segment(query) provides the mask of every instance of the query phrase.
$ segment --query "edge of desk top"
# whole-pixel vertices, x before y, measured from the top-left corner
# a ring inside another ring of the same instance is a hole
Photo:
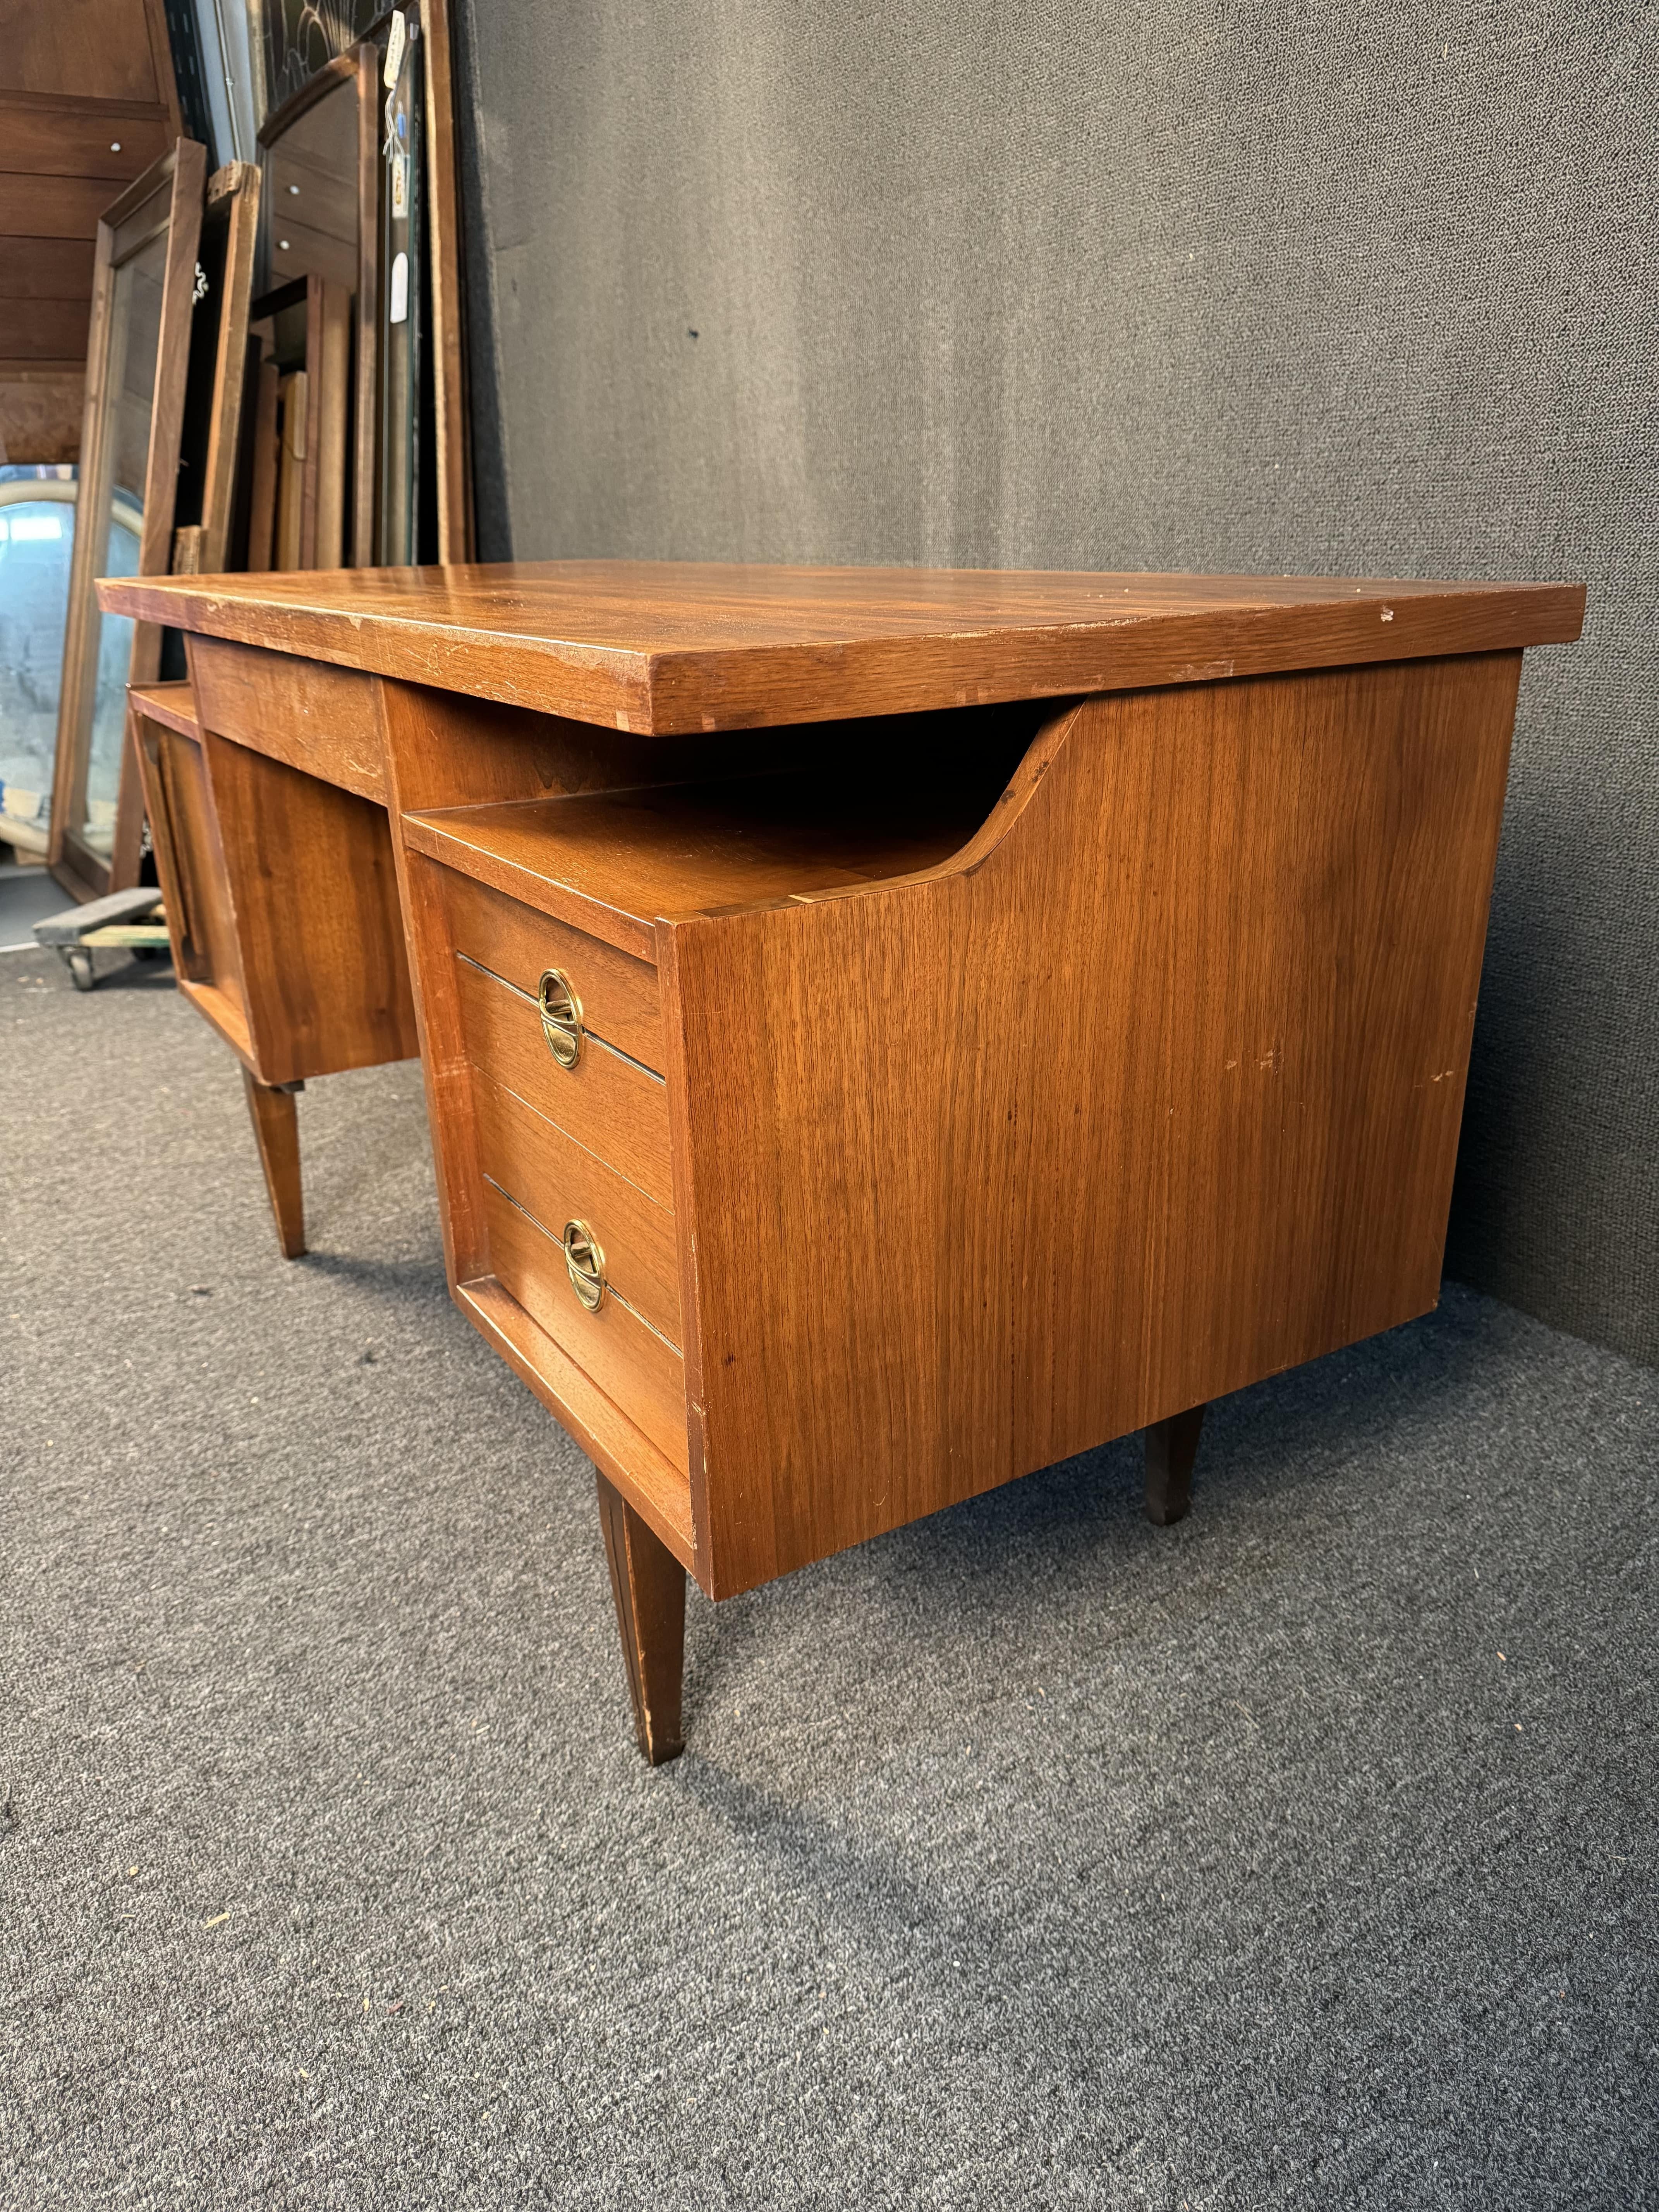
[[[1299,669],[1508,649],[1576,640],[1583,628],[1584,587],[1560,583],[1486,583],[568,561],[441,568],[108,580],[97,586],[106,611],[642,734],[667,736],[1171,684]]]

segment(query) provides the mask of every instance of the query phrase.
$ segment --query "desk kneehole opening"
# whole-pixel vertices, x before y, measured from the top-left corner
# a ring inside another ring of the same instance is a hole
[[[588,1312],[597,1312],[604,1303],[607,1290],[605,1254],[588,1223],[574,1218],[567,1222],[562,1240],[568,1278],[577,1299]]]

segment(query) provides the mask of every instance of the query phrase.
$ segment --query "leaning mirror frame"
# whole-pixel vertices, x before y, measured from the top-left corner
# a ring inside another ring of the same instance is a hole
[[[99,223],[74,544],[66,613],[48,860],[56,879],[82,899],[137,884],[142,869],[143,797],[127,732],[126,684],[154,681],[161,672],[162,643],[158,626],[100,614],[94,586],[100,574],[155,575],[222,565],[234,480],[259,179],[253,165],[230,163],[204,185],[205,149],[181,139],[116,201]],[[179,531],[180,456],[191,425],[200,432],[192,448],[187,526]],[[131,566],[119,557],[130,541],[137,549]]]

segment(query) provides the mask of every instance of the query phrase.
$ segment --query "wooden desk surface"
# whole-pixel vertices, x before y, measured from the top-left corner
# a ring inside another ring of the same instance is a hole
[[[1197,682],[1275,672],[1508,649],[1576,639],[1583,623],[1584,589],[1576,586],[567,561],[416,569],[112,580],[98,586],[105,609],[196,632],[650,736],[745,728]]]

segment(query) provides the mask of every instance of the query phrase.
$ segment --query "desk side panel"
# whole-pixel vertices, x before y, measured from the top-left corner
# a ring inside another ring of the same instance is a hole
[[[721,1596],[1419,1314],[1436,1302],[1521,656],[1507,653],[1244,680],[1088,700],[1034,744],[1012,819],[931,879],[662,928],[670,1082],[678,1097],[676,1205],[682,1224],[700,1580]]]
[[[224,859],[198,732],[182,710],[161,720],[143,693],[134,694],[133,729],[145,803],[166,908],[175,969],[181,983],[212,993],[206,1004],[216,1010],[228,1001],[232,1019],[214,1021],[244,1054],[247,1049],[245,994]]]
[[[390,830],[385,808],[349,790],[216,734],[209,726],[203,734],[203,752],[224,861],[226,893],[232,910],[255,1074],[267,1086],[414,1056],[419,1049]]]

